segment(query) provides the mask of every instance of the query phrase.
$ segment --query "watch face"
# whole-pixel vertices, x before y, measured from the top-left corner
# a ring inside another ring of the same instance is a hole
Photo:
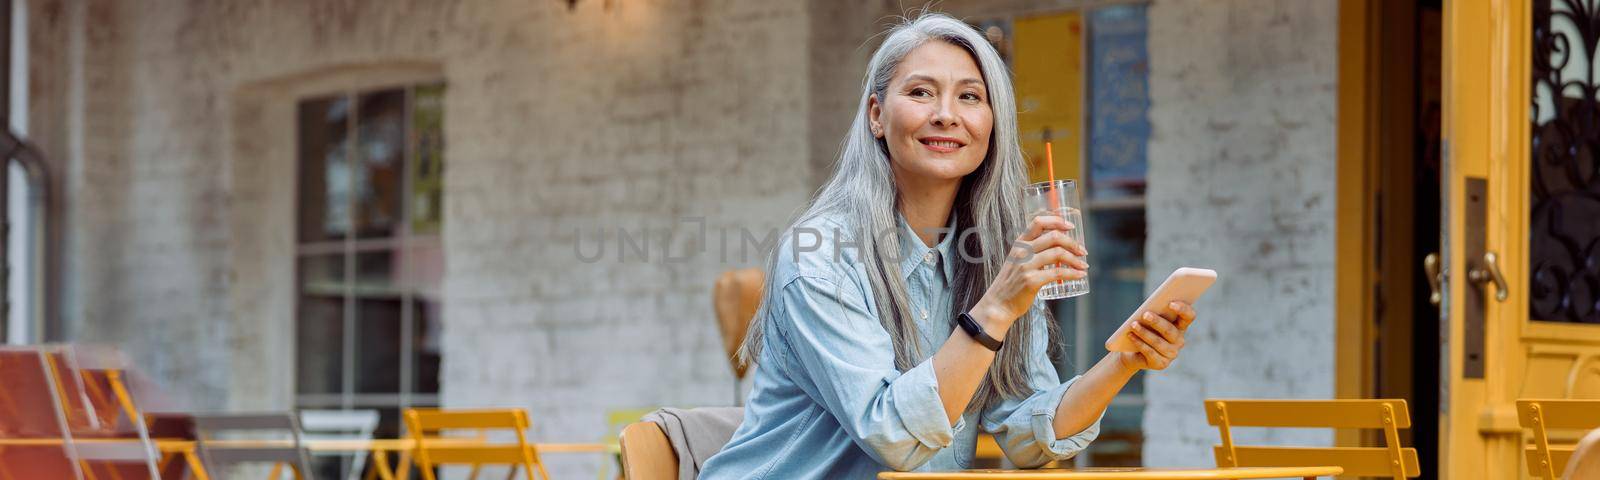
[[[976,341],[992,351],[997,351],[1002,346],[1001,342],[988,335],[976,321],[967,313],[963,313],[958,316],[958,322],[966,333]]]

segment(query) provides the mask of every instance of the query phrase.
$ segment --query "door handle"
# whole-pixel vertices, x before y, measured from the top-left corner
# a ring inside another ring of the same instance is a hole
[[[1438,253],[1429,253],[1424,260],[1424,269],[1430,288],[1429,302],[1436,307],[1442,304],[1442,285],[1445,275],[1441,268],[1440,257]]]
[[[1497,256],[1493,251],[1484,253],[1481,264],[1470,266],[1467,275],[1469,281],[1476,284],[1482,284],[1493,283],[1496,288],[1495,299],[1500,302],[1504,302],[1509,298],[1508,286],[1499,266]]]

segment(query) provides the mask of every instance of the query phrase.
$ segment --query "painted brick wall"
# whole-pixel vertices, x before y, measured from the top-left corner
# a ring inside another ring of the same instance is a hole
[[[723,269],[755,265],[758,259],[719,256],[720,232],[728,231],[736,248],[739,229],[776,230],[813,189],[809,143],[805,4],[790,2],[698,1],[579,1],[574,9],[555,1],[436,2],[432,1],[126,2],[34,0],[35,139],[59,162],[70,201],[66,320],[74,340],[114,342],[130,352],[138,366],[195,408],[285,408],[291,402],[293,166],[292,99],[353,71],[422,65],[446,79],[447,196],[443,401],[448,406],[519,405],[533,412],[535,438],[553,441],[599,441],[610,408],[732,404],[736,387],[722,356],[710,304],[710,283]],[[679,263],[663,262],[661,244],[652,241],[650,262],[615,258],[617,228],[658,239],[671,230],[674,254],[692,250],[699,231],[678,219],[702,216],[710,240],[704,253]],[[591,476],[599,460],[589,455],[551,458],[556,476]],[[580,228],[588,252],[600,230],[611,230],[608,256],[593,264],[576,258]]]
[[[1201,399],[1215,397],[1332,398],[1334,385],[1335,148],[1336,130],[1337,2],[1314,0],[1231,0],[1224,2],[1156,1],[1149,10],[1150,87],[1152,96],[1149,186],[1148,289],[1153,289],[1176,267],[1189,265],[1217,267],[1221,279],[1198,305],[1203,315],[1190,332],[1191,341],[1179,362],[1166,372],[1147,376],[1144,456],[1147,466],[1207,464],[1218,433],[1206,424]],[[1239,433],[1242,441],[1331,443],[1330,432],[1247,429]]]

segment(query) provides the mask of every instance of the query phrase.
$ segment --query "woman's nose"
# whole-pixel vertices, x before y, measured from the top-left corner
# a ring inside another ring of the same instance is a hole
[[[957,117],[954,113],[953,108],[953,100],[949,99],[942,99],[940,100],[931,120],[935,126],[944,127],[951,127],[957,125]]]

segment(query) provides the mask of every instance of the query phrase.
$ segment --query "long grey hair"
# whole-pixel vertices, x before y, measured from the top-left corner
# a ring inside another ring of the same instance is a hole
[[[930,41],[941,41],[966,49],[981,70],[994,120],[986,157],[979,167],[964,178],[953,206],[957,251],[944,261],[954,262],[952,317],[973,307],[999,272],[1011,242],[1023,231],[1021,192],[1025,180],[1024,159],[1018,141],[1015,99],[1008,70],[998,52],[975,29],[945,14],[926,13],[892,27],[870,61],[856,116],[846,135],[832,175],[791,224],[791,228],[820,215],[832,213],[856,223],[845,228],[858,234],[860,259],[866,266],[881,325],[893,339],[895,366],[903,372],[926,358],[920,346],[920,334],[897,261],[901,256],[900,235],[878,235],[898,229],[899,196],[886,145],[870,131],[868,100],[875,95],[882,101],[898,65],[912,50]],[[1053,319],[1045,309],[1036,308],[1034,313],[1044,315],[1043,332],[1026,315],[1015,323],[968,409],[978,410],[1001,397],[1020,398],[1033,393],[1028,383],[1028,340],[1043,334],[1051,346],[1058,345]],[[741,349],[741,360],[749,362],[758,357],[764,340],[768,308],[777,298],[777,279],[769,274],[761,305]],[[767,259],[767,272],[772,272],[780,249],[774,249]]]

